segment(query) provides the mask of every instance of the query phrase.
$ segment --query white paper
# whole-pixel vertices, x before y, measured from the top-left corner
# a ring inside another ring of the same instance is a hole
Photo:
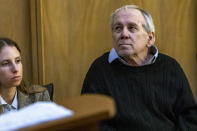
[[[71,116],[74,113],[70,110],[65,108],[65,107],[58,105],[53,102],[37,102],[33,104],[32,104],[17,111],[14,111],[0,115],[0,131],[7,131],[14,130],[28,126],[34,125],[39,123],[46,122],[59,119],[62,118]]]

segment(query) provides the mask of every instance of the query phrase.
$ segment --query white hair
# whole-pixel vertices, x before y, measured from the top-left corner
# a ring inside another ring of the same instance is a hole
[[[135,9],[139,10],[143,16],[145,20],[145,24],[144,26],[145,30],[149,33],[150,32],[155,32],[155,29],[153,21],[151,16],[148,12],[143,9],[142,9],[139,7],[135,5],[127,5],[123,6],[117,9],[112,13],[111,18],[111,29],[113,29],[114,19],[117,13],[122,10]]]

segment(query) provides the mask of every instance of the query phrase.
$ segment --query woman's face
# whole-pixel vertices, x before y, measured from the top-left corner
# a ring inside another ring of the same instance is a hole
[[[21,82],[22,78],[23,73],[22,75],[23,70],[22,66],[20,53],[17,49],[16,47],[12,46],[5,46],[1,49],[0,54],[0,87],[6,87],[4,88],[14,87],[18,86]]]

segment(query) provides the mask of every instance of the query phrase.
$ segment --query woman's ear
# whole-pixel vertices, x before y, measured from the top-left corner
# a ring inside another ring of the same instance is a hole
[[[155,38],[155,33],[154,32],[150,32],[149,34],[148,32],[148,39],[147,46],[148,48],[152,46],[153,44],[154,46]]]

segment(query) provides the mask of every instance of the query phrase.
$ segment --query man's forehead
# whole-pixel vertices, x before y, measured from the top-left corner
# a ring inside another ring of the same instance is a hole
[[[139,10],[135,9],[123,9],[119,11],[118,11],[115,16],[114,18],[117,19],[115,18],[129,17],[136,19],[143,20],[144,20],[144,18],[142,14]]]
[[[137,23],[140,24],[140,23],[143,24],[144,24],[144,19],[145,21],[144,17],[140,11],[136,9],[123,9],[119,11],[115,14],[113,22],[114,24],[119,23],[121,23],[121,21],[128,22],[136,23],[137,25]]]

